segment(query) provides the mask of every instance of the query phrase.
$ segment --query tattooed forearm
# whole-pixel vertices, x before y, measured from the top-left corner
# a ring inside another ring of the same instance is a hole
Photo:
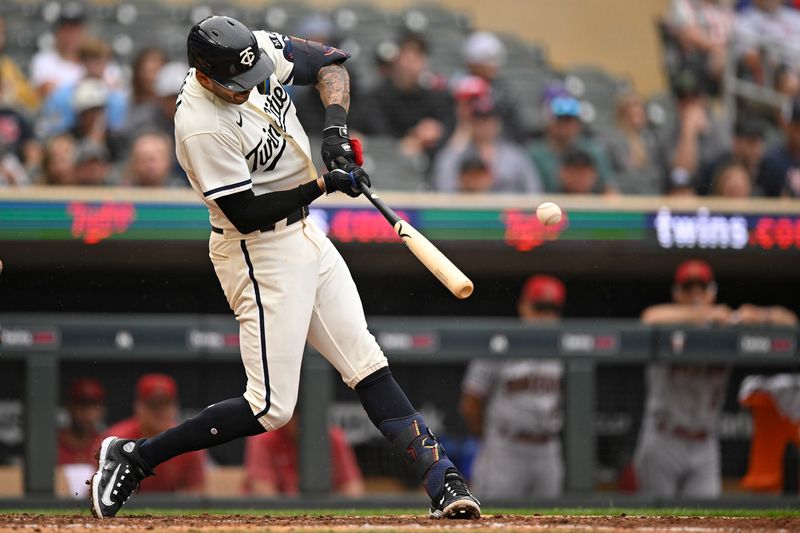
[[[339,64],[332,64],[319,69],[317,86],[322,102],[326,107],[332,104],[337,104],[341,106],[346,110],[349,110],[350,100],[350,91],[349,74],[343,65]]]

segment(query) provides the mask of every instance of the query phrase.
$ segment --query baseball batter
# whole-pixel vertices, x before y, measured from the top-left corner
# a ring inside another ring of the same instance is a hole
[[[368,175],[356,164],[346,125],[349,102],[349,78],[343,65],[348,53],[312,42],[263,31],[253,32],[231,17],[212,16],[196,24],[189,32],[187,47],[190,69],[176,103],[175,134],[177,156],[195,191],[209,209],[211,227],[209,254],[224,293],[240,325],[240,348],[248,381],[243,396],[218,402],[180,425],[154,437],[135,441],[110,437],[101,442],[98,469],[91,481],[92,509],[96,517],[114,517],[142,479],[157,472],[158,465],[176,455],[279,428],[288,422],[295,408],[304,345],[307,339],[339,372],[344,382],[355,390],[370,419],[416,471],[431,499],[431,517],[479,518],[480,504],[469,492],[462,477],[393,378],[386,359],[367,326],[357,289],[343,260],[322,231],[306,218],[309,204],[324,193],[342,192],[352,197],[359,196],[358,183],[370,184]],[[326,112],[321,155],[330,172],[318,177],[311,160],[309,140],[298,119],[286,85],[316,85]]]
[[[560,434],[563,424],[562,381],[564,369],[562,361],[539,359],[512,360],[478,359],[470,362],[462,383],[461,411],[470,430],[481,438],[480,448],[476,456],[472,478],[476,494],[506,499],[541,497],[555,497],[562,493],[564,470]],[[565,298],[565,288],[561,281],[551,276],[534,275],[524,285],[518,304],[520,317],[527,323],[551,322],[560,318]]]

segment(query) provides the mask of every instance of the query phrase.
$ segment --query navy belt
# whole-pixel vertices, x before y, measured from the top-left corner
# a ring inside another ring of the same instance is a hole
[[[308,206],[304,206],[289,214],[286,218],[287,226],[297,222],[308,216],[309,210]],[[273,223],[259,228],[260,231],[265,232],[274,231],[276,224]],[[224,229],[212,226],[211,229],[214,233],[224,234]]]

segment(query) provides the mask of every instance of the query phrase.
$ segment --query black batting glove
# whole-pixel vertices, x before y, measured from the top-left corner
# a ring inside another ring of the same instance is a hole
[[[355,166],[354,154],[351,146],[347,125],[346,127],[347,112],[343,107],[337,104],[332,104],[326,108],[325,121],[323,131],[323,137],[321,151],[322,158],[326,166],[329,170],[333,170],[337,168],[349,170],[349,167]],[[344,167],[337,161],[341,158],[347,162]]]
[[[361,167],[353,166],[349,172],[338,168],[336,168],[330,172],[323,175],[327,195],[339,191],[344,193],[351,197],[358,197],[361,193],[359,184],[363,183],[368,187],[372,186],[368,175]]]

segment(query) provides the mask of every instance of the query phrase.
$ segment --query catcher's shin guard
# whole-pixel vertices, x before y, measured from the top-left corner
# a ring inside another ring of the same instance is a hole
[[[427,426],[419,412],[407,417],[384,420],[379,426],[380,431],[387,437],[394,447],[403,457],[404,461],[412,467],[424,485],[427,492],[432,498],[438,496],[442,491],[445,472],[454,466],[447,456],[445,451]]]

